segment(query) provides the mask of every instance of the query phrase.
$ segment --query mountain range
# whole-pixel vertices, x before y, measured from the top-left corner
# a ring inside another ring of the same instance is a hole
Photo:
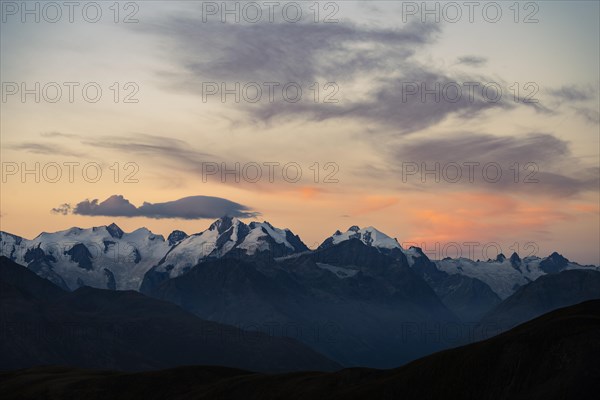
[[[222,217],[210,225],[208,229],[191,235],[176,229],[166,239],[142,227],[128,234],[115,224],[84,229],[76,227],[52,233],[44,232],[30,240],[0,230],[0,254],[20,264],[25,265],[39,275],[68,290],[73,290],[83,286],[122,290],[139,290],[147,274],[164,279],[174,278],[188,271],[200,262],[227,257],[277,260],[311,251],[292,230],[277,228],[267,222],[251,222],[247,224],[236,218]],[[586,266],[575,263],[556,253],[544,258],[532,256],[521,259],[515,252],[508,259],[500,253],[495,260],[475,261],[465,258],[436,260],[432,261],[417,247],[403,248],[396,239],[390,237],[372,227],[362,228],[353,225],[345,232],[338,231],[324,240],[317,250],[331,247],[352,239],[356,239],[386,255],[396,258],[405,256],[410,266],[426,267],[429,279],[440,281],[437,271],[476,279],[486,284],[499,298],[504,299],[513,293],[521,286],[538,278],[543,275],[569,269],[590,268],[598,270],[598,266]],[[332,270],[334,274],[342,275],[353,271]]]
[[[277,228],[267,222],[246,224],[236,218],[222,217],[203,232],[191,235],[175,230],[166,239],[143,228],[127,234],[114,224],[87,229],[74,228],[56,233],[43,233],[31,241],[4,232],[0,234],[2,255],[75,295],[91,288],[125,291],[135,290],[151,298],[176,305],[202,320],[231,326],[241,331],[258,331],[270,337],[291,338],[340,365],[393,368],[433,352],[489,337],[544,312],[581,301],[600,297],[600,281],[590,277],[588,286],[563,284],[562,275],[600,277],[599,267],[578,265],[555,253],[546,258],[499,255],[496,259],[483,262],[464,259],[430,260],[419,247],[405,249],[394,239],[372,227],[362,228],[353,226],[344,232],[337,231],[312,251],[291,230]],[[544,298],[570,290],[572,294],[544,304]],[[554,282],[536,290],[530,288],[547,281]],[[582,278],[574,278],[564,282],[580,282]]]

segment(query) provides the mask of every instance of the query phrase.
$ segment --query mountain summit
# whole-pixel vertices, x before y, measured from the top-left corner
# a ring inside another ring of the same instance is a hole
[[[106,229],[113,238],[121,239],[124,233],[120,227],[114,223],[112,223],[106,227]]]
[[[354,239],[358,239],[368,246],[372,246],[381,249],[388,249],[386,250],[397,249],[402,250],[401,246],[395,238],[392,238],[371,226],[364,228],[360,228],[353,224],[346,232],[342,233],[338,230],[330,237],[325,240],[319,247],[320,249],[329,247],[347,240]]]
[[[148,271],[151,280],[162,280],[176,277],[184,273],[202,261],[228,256],[241,258],[250,257],[266,254],[271,257],[280,257],[302,252],[309,250],[298,236],[294,234],[288,229],[276,228],[268,222],[253,222],[246,224],[239,219],[226,216],[218,219],[211,224],[207,230],[189,236],[176,243],[152,270]]]

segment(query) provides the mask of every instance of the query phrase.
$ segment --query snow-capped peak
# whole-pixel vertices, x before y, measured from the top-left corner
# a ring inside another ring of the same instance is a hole
[[[123,289],[137,289],[145,273],[168,251],[169,247],[162,235],[156,235],[144,227],[129,233],[123,232],[115,223],[84,229],[76,227],[52,233],[44,232],[31,240],[20,238],[3,232],[0,234],[1,254],[36,271],[39,275],[51,280],[64,288],[75,289],[82,285],[86,285],[100,288]]]
[[[174,245],[178,243],[182,240],[188,237],[188,236],[184,231],[178,230],[174,230],[167,238],[169,245],[173,246]]]
[[[268,222],[253,222],[246,224],[238,219],[230,217],[222,217],[212,223],[206,230],[183,239],[177,243],[161,262],[159,267],[160,271],[168,271],[171,277],[177,276],[196,265],[204,259],[222,257],[236,250],[236,255],[246,255],[250,256],[263,252],[269,252],[275,257],[280,257],[308,250],[302,241],[288,229],[277,228]]]
[[[489,285],[494,292],[504,299],[515,292],[517,288],[546,274],[557,273],[569,269],[587,269],[600,270],[598,266],[583,266],[570,261],[554,251],[550,256],[543,258],[532,256],[522,258],[515,252],[507,259],[501,252],[496,258],[485,261],[474,261],[468,258],[446,259],[435,261],[437,268],[451,274],[460,274],[479,279]]]
[[[216,230],[220,235],[232,227],[237,226],[241,224],[246,225],[241,221],[234,217],[225,216],[220,218],[215,221],[209,226],[208,230]]]
[[[396,249],[403,250],[397,239],[391,237],[371,226],[365,228],[361,228],[353,224],[347,231],[343,233],[338,230],[321,244],[320,248],[328,247],[352,239],[360,239],[365,245],[376,247],[376,248],[389,250]]]
[[[111,225],[106,226],[106,229],[113,238],[116,238],[121,239],[124,233],[121,228],[114,223],[109,224]]]
[[[238,247],[246,250],[247,254],[254,254],[257,252],[269,250],[274,246],[278,245],[282,249],[284,253],[293,253],[307,250],[304,245],[296,236],[294,241],[293,235],[289,229],[283,229],[277,228],[266,221],[261,222],[251,222],[249,225],[250,231],[242,243]]]

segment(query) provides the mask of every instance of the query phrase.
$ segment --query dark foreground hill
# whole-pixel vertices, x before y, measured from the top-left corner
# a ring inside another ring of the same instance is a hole
[[[256,332],[243,331],[235,327],[203,320],[170,303],[150,298],[134,291],[114,291],[83,287],[73,292],[66,292],[26,268],[14,263],[5,257],[0,257],[0,370],[55,364],[87,368],[100,368],[133,371],[164,369],[185,365],[217,365],[268,372],[308,370],[337,370],[339,365],[297,341]]]
[[[600,388],[600,299],[553,311],[488,340],[434,354],[394,370],[378,370],[359,368],[347,369],[331,373],[309,372],[268,375],[216,367],[187,367],[155,372],[127,373],[70,369],[59,367],[48,367],[0,373],[0,391],[5,399],[37,398],[52,399],[174,399],[218,399],[233,398],[256,399],[473,399],[481,400],[522,399],[596,399]]]

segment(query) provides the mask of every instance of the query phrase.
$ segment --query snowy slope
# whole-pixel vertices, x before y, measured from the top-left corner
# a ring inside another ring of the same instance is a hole
[[[252,222],[249,224],[250,232],[238,246],[238,248],[246,250],[246,254],[253,255],[261,251],[268,251],[270,248],[271,240],[289,250],[289,253],[295,253],[302,250],[300,248],[296,249],[293,244],[288,241],[290,232],[289,229],[282,229],[273,227],[271,224],[265,221],[261,223],[257,222]]]
[[[509,259],[499,256],[496,260],[480,261],[474,261],[466,258],[446,259],[435,262],[439,269],[451,274],[460,274],[475,278],[487,283],[498,296],[503,299],[513,294],[519,287],[537,279],[541,276],[566,270],[577,269],[589,269],[600,270],[598,267],[581,265],[570,261],[555,253],[545,258],[541,258],[533,256],[521,259],[514,253]]]
[[[324,248],[329,247],[350,239],[359,239],[366,245],[375,247],[379,249],[389,249],[387,250],[396,249],[403,250],[401,246],[396,239],[390,237],[371,226],[366,228],[360,228],[357,226],[351,226],[347,231],[343,233],[338,230],[332,236],[328,238],[321,244],[320,248]]]
[[[308,250],[302,241],[288,229],[277,228],[266,222],[253,222],[246,224],[236,218],[223,217],[214,222],[207,230],[187,237],[177,244],[160,262],[154,271],[162,273],[168,272],[168,276],[172,278],[181,275],[204,259],[211,258],[219,258],[236,251],[235,256],[252,256],[262,252],[271,252],[274,257],[280,257]]]
[[[517,288],[537,279],[541,276],[551,273],[556,273],[568,269],[577,269],[584,268],[600,270],[600,267],[588,266],[583,266],[570,261],[555,252],[546,258],[528,257],[522,259],[515,253],[508,259],[500,254],[496,260],[480,261],[474,261],[466,258],[448,259],[433,262],[437,269],[451,274],[459,274],[480,280],[486,283],[502,300],[514,293]],[[351,239],[358,239],[367,245],[378,248],[382,253],[392,256],[399,250],[406,256],[409,266],[413,267],[422,256],[429,261],[419,248],[412,247],[405,249],[393,238],[372,227],[362,228],[353,225],[344,233],[337,231],[323,242],[319,248],[327,248]]]
[[[409,264],[412,268],[416,260],[422,257],[426,257],[422,251],[422,250],[411,245],[409,249],[403,249],[403,251],[407,258]]]
[[[267,251],[279,257],[309,250],[302,241],[288,229],[279,229],[266,222],[253,222],[248,225],[235,218],[224,217],[217,220],[205,231],[189,236],[181,231],[173,231],[166,241],[162,235],[155,235],[144,227],[126,234],[115,224],[84,229],[77,227],[53,233],[42,233],[31,241],[5,232],[0,233],[1,254],[20,264],[27,266],[39,275],[54,282],[63,288],[73,290],[84,285],[100,288],[138,290],[146,273],[154,267],[160,272],[169,271],[170,278],[179,275],[206,258],[219,258],[236,250],[236,256],[250,256]]]
[[[27,266],[40,275],[72,290],[84,285],[100,288],[123,289],[138,289],[144,274],[168,251],[169,246],[162,235],[155,235],[144,227],[127,234],[114,224],[86,229],[74,228],[53,233],[42,233],[30,241],[4,232],[0,233],[1,253],[18,263]]]

